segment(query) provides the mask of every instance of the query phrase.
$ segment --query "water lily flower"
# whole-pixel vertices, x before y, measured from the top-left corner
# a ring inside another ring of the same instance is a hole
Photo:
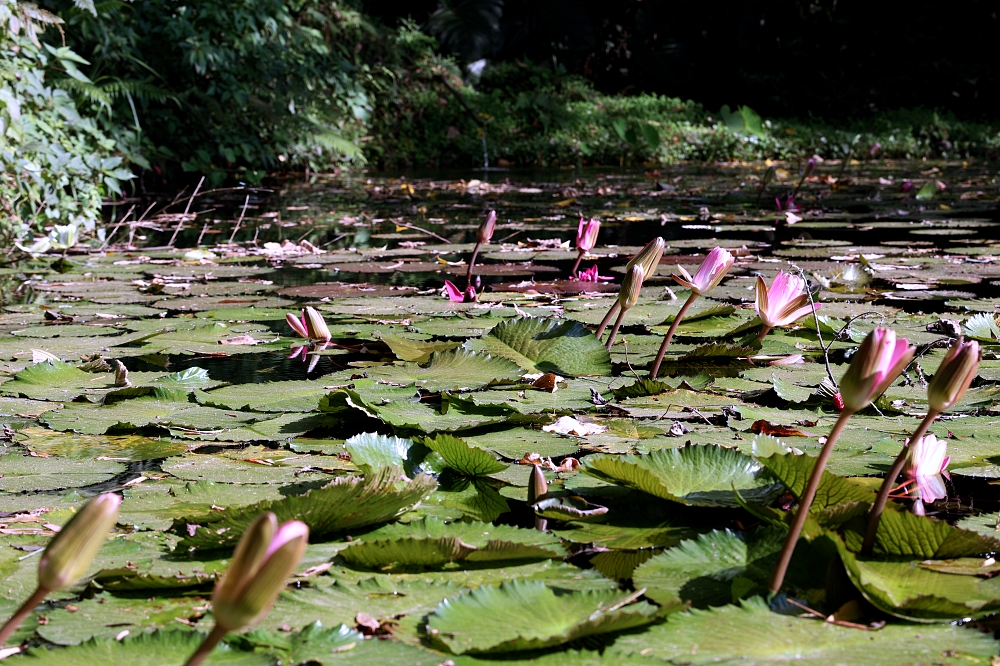
[[[290,313],[286,313],[286,321],[293,330],[301,337],[313,341],[322,341],[329,342],[332,336],[324,319],[320,313],[308,305],[301,313],[301,319]]]
[[[900,189],[901,192],[906,193],[912,190],[914,186],[913,180],[908,179],[904,179],[901,184]]]
[[[225,574],[215,587],[212,597],[212,610],[216,626],[188,661],[186,666],[197,666],[203,662],[218,642],[228,633],[256,624],[266,615],[284,586],[287,579],[298,565],[308,543],[309,527],[301,521],[288,521],[279,526],[276,516],[270,512],[264,512],[248,527],[237,545]]]
[[[578,272],[575,278],[570,278],[582,282],[591,282],[612,281],[614,277],[600,276],[598,272],[598,267],[596,264],[589,269]]]
[[[779,271],[769,288],[759,275],[756,281],[756,296],[755,307],[758,315],[763,323],[763,328],[760,334],[761,341],[771,329],[791,324],[819,308],[821,304],[810,304],[804,280],[799,276]]]
[[[869,405],[883,393],[914,357],[915,347],[909,346],[906,339],[897,339],[894,331],[878,326],[865,339],[855,353],[850,365],[840,382],[840,392],[844,402],[844,410],[854,413],[863,409]]]
[[[570,278],[575,277],[582,259],[595,246],[601,224],[598,218],[592,218],[588,221],[581,216],[578,227],[575,243],[578,255],[570,272]]]
[[[719,284],[734,264],[735,260],[732,254],[720,247],[716,247],[707,255],[693,278],[681,265],[677,266],[683,276],[673,275],[673,279],[681,285],[690,289],[697,295],[703,295]]]
[[[0,646],[4,643],[23,621],[49,593],[70,587],[83,577],[117,520],[121,498],[113,493],[104,493],[91,500],[63,526],[47,546],[42,554],[38,569],[38,585],[35,591],[0,630]]]
[[[947,456],[947,442],[936,438],[934,434],[929,434],[915,442],[911,442],[908,448],[906,462],[903,469],[903,474],[907,481],[915,486],[916,498],[923,503],[932,503],[937,500],[947,497],[947,492],[942,477],[951,459]]]
[[[644,272],[642,266],[637,264],[632,267],[623,280],[619,293],[618,299],[619,307],[619,315],[611,331],[606,347],[610,351],[624,317],[627,311],[636,304],[640,294],[644,276]]]
[[[796,203],[793,195],[788,195],[782,203],[781,197],[776,197],[775,200],[776,206],[778,211],[797,212],[801,210],[801,206]]]
[[[462,292],[457,286],[449,280],[445,280],[444,287],[446,294],[450,301],[460,303],[477,302],[477,294],[475,288],[470,285]]]
[[[645,279],[654,274],[665,250],[665,241],[661,236],[650,241],[626,264],[625,271],[627,275],[636,264],[642,267]],[[618,311],[619,303],[616,299],[595,332],[596,337],[600,338],[614,315]]]
[[[718,285],[735,263],[733,255],[726,250],[716,246],[709,253],[693,277],[681,266],[677,265],[684,277],[673,274],[673,279],[680,284],[690,289],[691,293],[675,317],[667,333],[664,338],[650,371],[649,377],[653,380],[657,377],[665,352],[677,328],[688,310],[693,304],[697,297],[706,293]]]
[[[940,413],[954,405],[964,394],[977,374],[980,357],[980,347],[978,342],[974,341],[965,342],[960,336],[948,351],[928,385],[928,402],[930,409]]]

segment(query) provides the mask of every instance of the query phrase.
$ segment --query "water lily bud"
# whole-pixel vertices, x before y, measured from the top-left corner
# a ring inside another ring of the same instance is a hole
[[[73,585],[84,575],[117,520],[121,498],[113,493],[105,493],[91,500],[65,525],[46,547],[39,565],[39,587],[49,591],[57,591]]]
[[[540,465],[533,465],[528,488],[528,504],[532,505],[547,494],[548,490],[548,485]]]
[[[716,246],[706,257],[693,278],[683,267],[677,266],[684,276],[672,275],[673,279],[681,285],[690,289],[697,295],[703,295],[718,285],[735,263],[734,257],[726,250]]]
[[[305,310],[302,310],[301,314],[301,318],[291,313],[286,313],[286,321],[296,334],[303,338],[309,338],[309,334],[307,326]]]
[[[881,395],[911,361],[916,349],[908,344],[906,339],[897,340],[895,332],[878,326],[865,339],[855,353],[847,370],[840,382],[840,390],[845,410],[853,413],[865,408]]]
[[[491,210],[488,215],[486,220],[481,224],[477,231],[477,238],[480,243],[486,243],[490,241],[494,233],[495,229],[497,216],[495,210]]]
[[[310,340],[324,341],[328,342],[332,337],[328,327],[322,315],[312,307],[305,307],[305,320],[308,337]]]
[[[809,158],[806,163],[803,175],[803,180],[811,176],[815,170],[816,164],[815,158]]]
[[[964,394],[977,374],[980,357],[980,347],[977,341],[964,342],[960,336],[949,350],[928,385],[928,402],[931,409],[937,412],[943,412],[955,404]]]
[[[221,581],[216,585],[212,598],[213,614],[218,625],[229,631],[237,630],[260,621],[267,613],[284,586],[286,581],[300,561],[308,543],[309,528],[301,521],[289,521],[279,526],[273,513],[267,512],[259,517],[247,528],[236,547],[230,565]]]
[[[649,277],[654,274],[663,254],[665,247],[665,240],[661,237],[657,237],[652,240],[638,253],[627,264],[625,270],[627,275],[633,266],[638,265],[642,267],[644,274],[644,279]]]
[[[808,296],[805,292],[805,282],[798,276],[779,271],[769,289],[761,277],[757,276],[755,309],[767,329],[788,325],[819,308],[821,304],[810,304]]]
[[[622,310],[628,310],[636,304],[640,294],[644,276],[643,268],[639,265],[634,265],[626,275],[622,283],[619,294],[618,300]]]
[[[581,216],[576,237],[576,247],[579,252],[588,252],[593,249],[596,243],[601,224],[597,218],[591,218],[588,222]]]

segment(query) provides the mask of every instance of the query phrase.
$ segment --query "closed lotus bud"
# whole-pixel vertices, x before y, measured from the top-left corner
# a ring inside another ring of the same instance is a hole
[[[906,339],[897,340],[895,332],[878,326],[865,339],[855,353],[848,368],[840,382],[840,390],[845,410],[854,413],[866,407],[879,397],[900,374],[914,357],[915,347],[909,346]]]
[[[576,237],[576,247],[579,252],[588,252],[595,247],[601,224],[598,218],[592,218],[587,222],[582,216],[578,225],[578,229]]]
[[[654,274],[665,250],[665,240],[661,237],[657,237],[652,240],[638,253],[630,260],[626,266],[625,271],[627,275],[633,266],[638,265],[642,267],[645,279]]]
[[[331,334],[323,316],[312,307],[305,307],[305,320],[307,333],[307,337],[312,340],[328,342],[331,338]]]
[[[212,598],[213,612],[217,625],[229,631],[237,630],[259,622],[267,613],[302,557],[308,543],[309,528],[301,521],[289,521],[279,526],[273,513],[267,512],[258,517],[245,531],[235,550],[230,564],[222,580],[216,585]]]
[[[117,520],[121,498],[113,493],[105,493],[91,500],[74,516],[62,528],[45,549],[39,564],[39,587],[48,591],[57,591],[75,584],[86,572]]]
[[[928,400],[930,408],[937,412],[942,412],[953,406],[964,394],[977,374],[980,357],[980,348],[977,341],[964,342],[960,336],[949,350],[928,385]]]
[[[307,324],[305,310],[302,310],[301,317],[298,317],[292,313],[286,313],[286,321],[296,334],[303,338],[309,338],[309,333],[307,328]]]
[[[528,504],[532,505],[536,503],[548,493],[548,485],[540,465],[533,465],[528,488]]]
[[[640,294],[644,276],[643,268],[639,265],[634,265],[626,275],[621,286],[618,299],[620,305],[623,310],[627,310],[634,306],[637,302]]]
[[[815,172],[816,162],[815,158],[809,158],[806,163],[803,175],[803,180],[809,177]]]
[[[495,210],[491,210],[488,215],[486,220],[480,225],[477,231],[477,238],[480,243],[486,243],[490,241],[494,233],[495,229],[497,216]]]

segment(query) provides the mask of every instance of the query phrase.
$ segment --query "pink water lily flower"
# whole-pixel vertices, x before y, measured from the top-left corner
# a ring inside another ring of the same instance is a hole
[[[947,455],[947,441],[937,439],[935,435],[929,434],[909,446],[906,462],[903,471],[904,476],[908,482],[914,484],[918,499],[925,503],[930,503],[948,496],[942,476],[951,460]]]
[[[465,291],[461,291],[455,284],[448,280],[445,280],[444,288],[450,301],[460,303],[477,302],[477,296],[474,286],[468,286]]]
[[[582,282],[589,282],[612,281],[613,277],[600,276],[598,272],[598,267],[596,264],[589,269],[581,271],[577,274],[575,279]]]
[[[601,224],[599,219],[591,218],[588,222],[581,216],[576,236],[576,249],[581,252],[588,252],[595,247]]]
[[[707,256],[693,278],[682,266],[677,266],[683,276],[673,275],[673,279],[681,285],[690,289],[697,295],[703,295],[719,284],[736,261],[730,252],[717,246]]]
[[[879,397],[900,374],[914,357],[915,347],[909,346],[906,339],[897,339],[894,331],[878,326],[865,339],[855,353],[850,365],[840,382],[840,391],[844,404],[844,410],[853,413],[862,410]]]
[[[804,280],[797,275],[779,272],[769,288],[759,275],[756,281],[756,295],[755,308],[764,326],[760,339],[771,329],[791,324],[819,308],[821,304],[810,304]]]
[[[801,206],[795,202],[794,196],[788,195],[783,202],[778,196],[775,199],[776,206],[778,211],[786,211],[797,212],[801,210]]]

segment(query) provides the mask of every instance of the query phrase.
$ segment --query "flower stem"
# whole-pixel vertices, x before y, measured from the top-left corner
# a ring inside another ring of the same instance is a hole
[[[885,478],[874,503],[868,511],[867,524],[865,536],[860,555],[870,555],[874,547],[877,530],[881,515],[885,507],[889,495],[906,461],[910,443],[919,441],[925,434],[929,426],[937,417],[940,413],[930,409],[925,417],[911,437],[906,441]]]
[[[610,351],[624,317],[627,311],[625,308],[621,308],[614,325],[609,335],[609,338],[606,345],[607,350]]]
[[[761,343],[772,328],[768,327],[765,325],[762,329],[758,336],[758,339]]]
[[[667,348],[675,332],[681,321],[697,297],[698,293],[692,292],[675,317],[667,333],[664,338],[649,374],[649,379],[656,379]]]
[[[31,614],[34,610],[45,598],[49,594],[49,590],[39,586],[35,591],[3,626],[0,630],[0,646],[2,646],[16,630],[21,624],[27,616]]]
[[[480,248],[482,244],[481,242],[477,242],[471,257],[467,271],[467,275],[466,288],[467,290],[471,285],[471,280],[473,271]]]
[[[600,339],[612,318],[620,306],[620,302],[616,299],[608,311],[604,318],[595,332],[596,337]]]
[[[570,272],[570,277],[573,278],[577,277],[578,270],[583,257],[587,252],[584,250],[580,250],[573,266]]]
[[[226,634],[229,630],[217,624],[199,646],[195,653],[190,657],[184,666],[200,666]]]
[[[801,534],[805,522],[808,517],[810,508],[822,478],[823,471],[836,442],[853,412],[845,411],[841,412],[828,437],[817,460],[805,489],[799,500],[799,507],[782,548],[768,588],[773,592],[779,591],[781,587],[797,542]]]

